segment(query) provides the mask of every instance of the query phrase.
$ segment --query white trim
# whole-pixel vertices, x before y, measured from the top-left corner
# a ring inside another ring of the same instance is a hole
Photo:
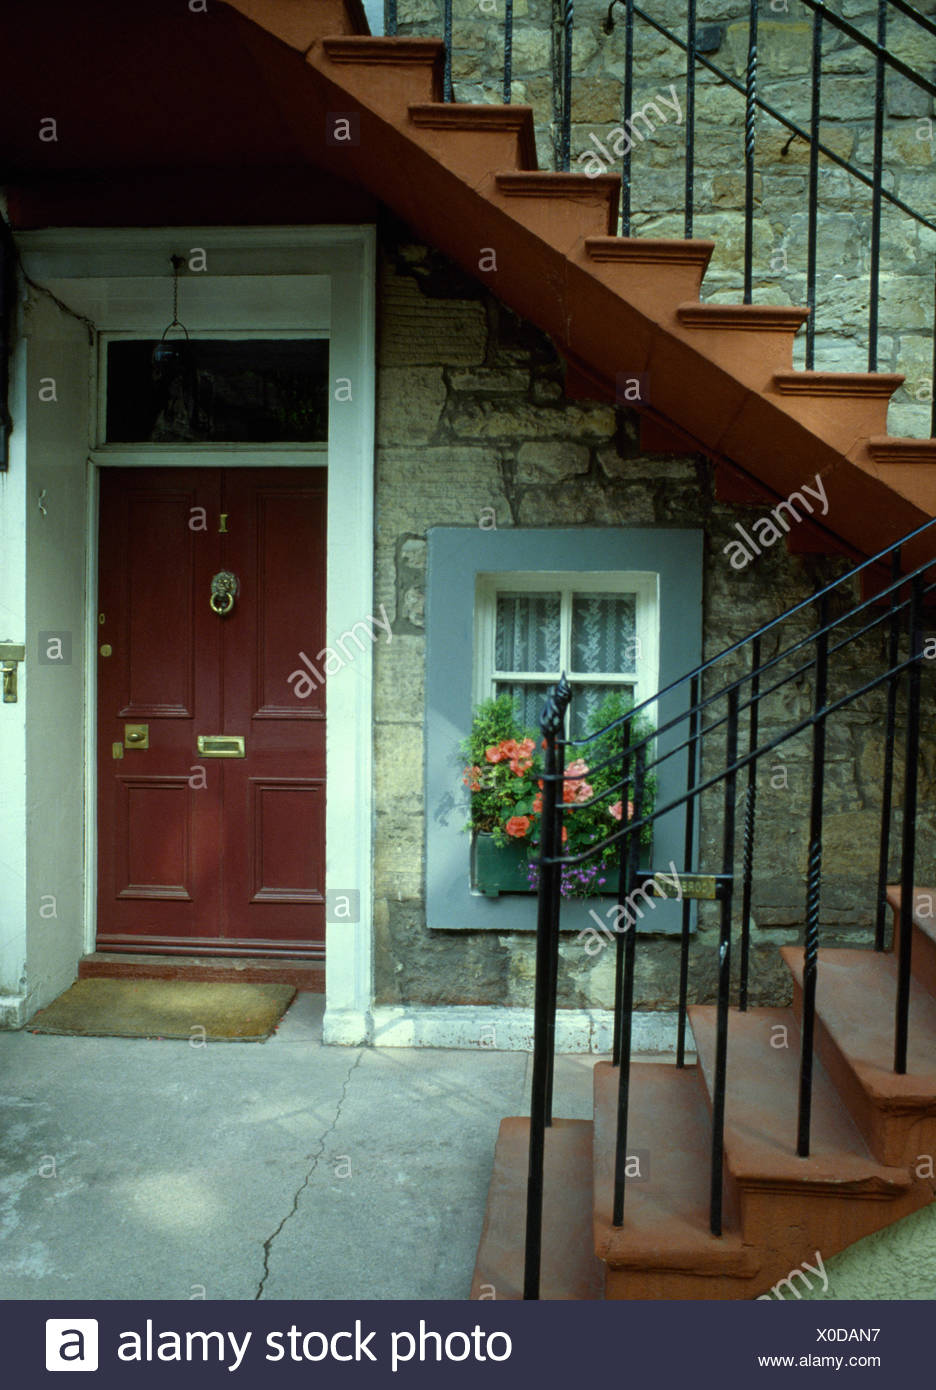
[[[376,228],[363,226],[308,228],[59,229],[20,234],[17,239],[28,275],[42,287],[54,280],[57,297],[91,319],[99,332],[129,329],[126,304],[119,294],[105,292],[121,277],[157,277],[169,287],[168,256],[181,247],[208,246],[211,276],[327,277],[331,392],[328,455],[320,446],[246,449],[228,446],[160,450],[150,447],[89,450],[86,638],[91,654],[97,649],[97,469],[113,465],[262,466],[328,466],[327,644],[372,612],[374,579],[373,500],[376,309]],[[372,891],[373,791],[372,775],[373,653],[369,646],[332,679],[327,731],[326,886],[331,889],[356,888],[360,893],[360,922],[328,925],[325,1036],[328,1042],[355,1044],[370,1036],[373,993]],[[96,661],[88,661],[85,746],[85,939],[93,950],[96,902]],[[220,297],[226,302],[225,322],[243,330],[229,296],[236,286],[230,281]],[[335,378],[351,380],[352,400],[334,401]],[[320,313],[306,336],[320,335],[328,325]],[[95,402],[94,359],[89,348],[91,401]],[[256,337],[268,336],[273,324],[258,324]],[[321,305],[320,287],[314,287],[313,300]]]
[[[371,1031],[367,1040],[377,1047],[428,1047],[485,1051],[532,1051],[533,1009],[527,1008],[471,1006],[417,1007],[380,1006],[373,1009]],[[611,1009],[558,1009],[556,1017],[556,1051],[563,1053],[611,1053],[614,1021]],[[632,1045],[634,1052],[649,1054],[671,1054],[676,1052],[678,1014],[667,1011],[636,1011],[633,1015]]]

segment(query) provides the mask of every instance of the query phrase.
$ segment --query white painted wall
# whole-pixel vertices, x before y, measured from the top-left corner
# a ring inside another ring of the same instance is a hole
[[[86,506],[91,344],[86,326],[57,307],[48,297],[31,292],[25,318],[27,359],[25,536],[27,549],[26,662],[26,835],[27,1015],[52,1000],[73,981],[84,946],[84,813],[86,713],[84,694],[86,637]],[[40,653],[58,650],[39,634],[62,633],[70,646],[69,659],[45,664]],[[40,388],[49,396],[54,381],[55,400],[40,400]]]
[[[0,704],[0,770],[3,779],[0,800],[0,1028],[15,1028],[25,1023],[26,937],[26,850],[24,830],[26,815],[26,663],[18,667],[19,697],[17,704]],[[26,473],[26,436],[22,424],[25,413],[26,345],[21,340],[13,361],[10,407],[16,424],[10,440],[9,471],[0,474],[0,640],[26,645],[26,549],[25,526]]]

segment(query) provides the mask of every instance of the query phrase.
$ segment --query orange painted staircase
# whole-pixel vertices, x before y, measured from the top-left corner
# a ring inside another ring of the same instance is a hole
[[[813,518],[799,548],[867,557],[936,515],[936,440],[897,439],[886,436],[887,404],[903,378],[896,375],[793,370],[792,341],[809,311],[787,306],[700,303],[699,294],[712,242],[615,237],[619,178],[537,170],[531,107],[443,103],[441,99],[443,44],[430,38],[374,38],[359,30],[358,7],[335,0],[307,10],[301,27],[288,0],[228,0],[303,56],[310,78],[306,92],[292,91],[287,113],[307,158],[365,186],[424,238],[484,284],[506,304],[545,331],[568,362],[573,390],[613,402],[620,379],[642,374],[650,385],[644,419],[750,481],[767,498],[784,498],[819,474],[829,500],[828,515]],[[321,110],[327,114],[353,112],[358,119],[357,139],[339,150],[323,146]],[[275,52],[257,49],[271,85],[286,94]],[[907,567],[926,558],[910,545],[902,558]],[[296,129],[305,102],[310,123]]]
[[[594,1121],[557,1121],[547,1133],[541,1297],[548,1299],[733,1299],[800,1296],[782,1282],[808,1262],[815,1268],[847,1246],[930,1203],[936,1195],[936,932],[933,913],[936,889],[916,891],[908,1072],[900,1077],[892,1072],[896,961],[892,954],[858,950],[821,950],[819,958],[811,1151],[808,1159],[796,1156],[801,950],[785,947],[781,953],[794,978],[794,1008],[759,1008],[730,1013],[724,1161],[725,1222],[720,1238],[709,1233],[709,1148],[715,1048],[715,1007],[689,1008],[698,1061],[679,1070],[668,1062],[638,1061],[631,1066],[627,1185],[623,1226],[611,1223],[617,1069],[603,1061],[595,1066]],[[511,1117],[501,1125],[471,1296],[477,1299],[518,1299],[522,1293],[528,1121]],[[899,912],[899,891],[891,889],[887,900]]]

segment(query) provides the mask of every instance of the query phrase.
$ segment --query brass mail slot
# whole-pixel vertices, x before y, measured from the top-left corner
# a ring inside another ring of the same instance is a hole
[[[242,758],[246,757],[245,748],[245,736],[203,735],[198,735],[197,740],[197,752],[204,757],[225,758]]]

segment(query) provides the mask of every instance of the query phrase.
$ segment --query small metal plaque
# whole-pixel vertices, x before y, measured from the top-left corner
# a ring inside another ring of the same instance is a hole
[[[209,758],[242,758],[246,757],[245,748],[245,736],[199,735],[197,739],[197,750],[200,755]]]
[[[713,901],[724,897],[729,881],[724,875],[699,875],[679,874],[677,883],[672,872],[661,872],[652,879],[652,892],[654,896],[670,899],[693,899]]]

